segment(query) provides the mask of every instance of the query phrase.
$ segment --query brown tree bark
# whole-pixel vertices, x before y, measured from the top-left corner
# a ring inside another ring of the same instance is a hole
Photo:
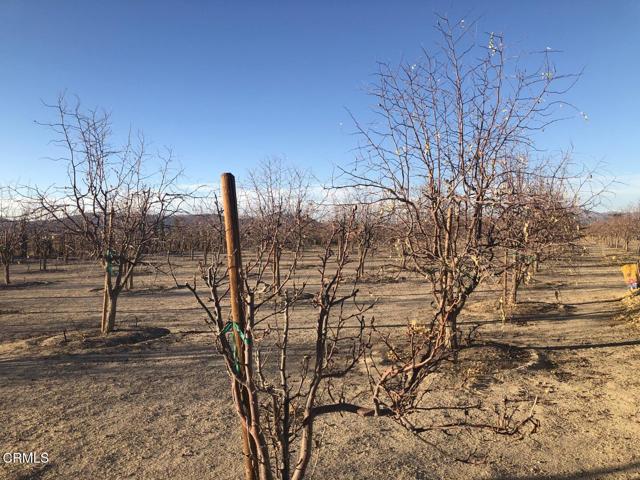
[[[517,296],[518,290],[520,283],[520,279],[518,274],[515,270],[513,274],[513,280],[512,282],[509,302],[512,306],[517,304]]]
[[[107,316],[106,323],[106,331],[102,333],[109,333],[113,331],[115,327],[115,323],[117,307],[117,295],[112,294],[109,299]]]
[[[117,293],[111,288],[111,284],[109,276],[109,272],[105,272],[104,287],[103,304],[101,326],[101,333],[106,335],[114,330],[117,307]]]

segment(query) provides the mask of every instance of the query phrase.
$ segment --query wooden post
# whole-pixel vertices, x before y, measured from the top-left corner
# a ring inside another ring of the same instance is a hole
[[[233,321],[237,323],[243,330],[245,326],[243,291],[242,281],[240,277],[240,273],[242,266],[242,262],[240,244],[240,238],[235,179],[231,173],[223,173],[221,177],[221,191],[223,199],[224,218],[228,268],[229,269],[230,295],[231,310]],[[241,340],[238,335],[236,337]],[[244,351],[241,347],[240,351]]]
[[[244,332],[246,326],[241,272],[242,266],[239,225],[235,179],[231,173],[222,173],[221,178],[221,190],[223,201],[228,270],[230,289],[230,299],[232,319]],[[245,423],[242,430],[245,476],[245,480],[253,480],[257,478],[255,464],[255,448],[251,448],[251,443],[246,425]],[[240,377],[244,378],[245,372],[244,346],[240,336],[236,329],[232,329],[240,371]],[[240,401],[247,423],[250,423],[250,409],[245,387],[234,381],[234,389]]]

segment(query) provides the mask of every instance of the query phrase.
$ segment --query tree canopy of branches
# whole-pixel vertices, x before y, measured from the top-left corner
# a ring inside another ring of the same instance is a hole
[[[246,203],[246,213],[250,220],[247,230],[247,240],[252,239],[257,242],[258,256],[264,260],[260,268],[270,268],[272,275],[269,285],[275,293],[281,290],[281,262],[284,249],[296,250],[304,246],[307,230],[312,221],[313,205],[310,195],[310,178],[304,171],[287,166],[278,158],[269,158],[261,163],[258,168],[250,172]]]

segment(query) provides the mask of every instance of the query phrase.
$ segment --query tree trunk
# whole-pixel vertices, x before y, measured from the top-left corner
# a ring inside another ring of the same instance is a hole
[[[108,286],[106,275],[110,275],[106,272],[103,290],[103,304],[101,322],[101,331],[103,334],[106,333],[106,328],[108,312],[109,299]]]
[[[128,276],[125,283],[125,287],[127,291],[133,290],[134,283],[133,280],[134,273],[133,270],[133,265],[129,265],[127,268],[126,276],[127,274]]]
[[[103,299],[103,306],[101,328],[101,333],[106,335],[114,330],[115,324],[117,301],[117,294],[109,288],[109,273],[105,272],[104,294]]]
[[[10,266],[9,262],[8,262],[4,264],[4,273],[5,285],[9,285],[11,283],[10,280]]]
[[[357,271],[357,275],[362,276],[364,276],[364,262],[366,258],[367,252],[368,249],[364,246],[359,244],[358,248],[358,252],[359,262]]]
[[[508,250],[505,249],[504,258],[503,284],[503,291],[502,300],[504,305],[506,305],[507,301],[508,283]]]
[[[105,334],[107,334],[113,331],[115,327],[116,312],[117,302],[117,295],[112,294],[109,300],[108,310],[106,322],[106,326],[105,331],[102,332]]]
[[[521,262],[521,258],[516,252],[514,255],[514,266],[512,276],[512,281],[510,294],[509,305],[516,305],[517,301],[517,295],[523,276],[521,271],[523,267]]]
[[[210,247],[210,245],[208,241],[205,245],[205,250],[204,248],[203,256],[204,266],[207,266],[208,264],[208,258]]]
[[[281,251],[279,246],[277,243],[274,245],[273,260],[273,272],[272,270],[273,276],[272,286],[274,293],[280,289],[281,281],[280,265],[281,255]]]
[[[513,279],[510,295],[510,299],[509,301],[511,305],[516,305],[517,303],[517,299],[518,289],[520,285],[520,279],[518,273],[514,270]]]
[[[313,428],[313,419],[308,419],[308,423],[305,429],[303,430],[300,448],[298,455],[297,462],[293,473],[291,476],[291,480],[302,480],[305,476],[308,464],[311,457],[312,450]]]
[[[453,350],[457,350],[459,346],[458,342],[457,329],[457,312],[449,312],[444,319],[445,323],[445,344],[447,348]]]
[[[521,266],[516,258],[514,268],[512,276],[512,281],[510,293],[509,304],[512,305],[516,305],[518,300],[517,295],[518,297],[518,291],[522,280],[522,276],[520,272]]]

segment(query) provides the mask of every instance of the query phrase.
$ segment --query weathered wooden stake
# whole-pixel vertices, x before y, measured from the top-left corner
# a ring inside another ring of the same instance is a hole
[[[240,273],[242,266],[242,262],[240,244],[240,238],[235,179],[231,173],[223,173],[221,177],[221,191],[223,199],[223,203],[228,266],[231,298],[230,298],[232,318],[244,330],[245,324],[243,289]],[[236,338],[240,339],[238,334]]]
[[[222,173],[221,178],[221,190],[223,201],[228,270],[230,289],[230,298],[232,321],[238,324],[241,330],[245,332],[246,322],[244,307],[243,288],[241,274],[242,264],[236,190],[234,176],[230,173]],[[243,425],[243,447],[245,476],[245,480],[253,480],[257,478],[255,464],[255,448],[252,449],[248,431],[245,425]],[[240,375],[243,379],[245,362],[243,341],[236,329],[232,329],[238,363],[241,367]],[[249,418],[250,409],[245,387],[234,382],[234,389],[242,405],[246,418]]]

